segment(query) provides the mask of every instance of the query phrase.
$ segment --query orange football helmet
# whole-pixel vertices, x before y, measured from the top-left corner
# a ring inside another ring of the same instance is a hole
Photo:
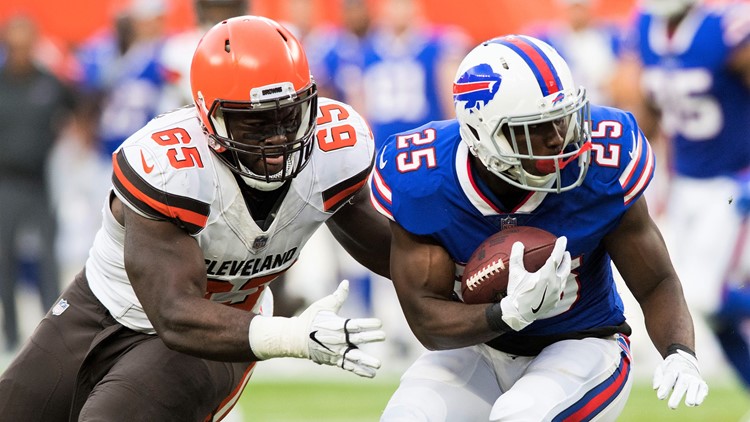
[[[232,170],[245,178],[268,183],[281,182],[293,178],[309,161],[316,123],[317,103],[317,88],[311,76],[307,59],[300,43],[288,30],[271,19],[255,16],[239,16],[222,21],[211,28],[200,41],[193,56],[190,79],[193,97],[202,123],[209,136],[209,144],[217,154]]]

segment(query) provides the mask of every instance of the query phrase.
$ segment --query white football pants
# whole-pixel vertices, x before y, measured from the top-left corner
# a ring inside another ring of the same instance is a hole
[[[417,422],[458,421],[557,421],[590,419],[598,421],[615,421],[625,405],[631,388],[630,366],[631,360],[626,337],[617,335],[607,338],[594,338],[561,341],[547,347],[536,357],[515,356],[481,345],[451,350],[426,352],[404,373],[399,386],[384,410],[381,421]]]

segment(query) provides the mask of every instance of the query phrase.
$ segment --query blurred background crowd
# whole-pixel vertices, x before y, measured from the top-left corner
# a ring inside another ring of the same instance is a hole
[[[192,52],[204,30],[225,17],[249,13],[269,16],[287,25],[304,44],[321,96],[339,99],[354,106],[368,121],[379,144],[390,134],[415,127],[432,120],[453,118],[452,82],[459,60],[478,42],[503,34],[524,33],[546,39],[567,59],[578,84],[584,85],[592,102],[643,114],[638,71],[627,65],[622,52],[639,6],[636,0],[478,0],[468,3],[444,0],[130,0],[48,2],[43,0],[11,0],[0,3],[0,266],[1,346],[10,357],[56,299],[61,289],[81,269],[101,219],[101,211],[110,182],[110,155],[122,141],[159,113],[192,103],[187,72]],[[342,278],[350,278],[354,295],[347,305],[353,315],[375,314],[383,320],[389,335],[385,359],[402,358],[408,362],[421,349],[409,332],[390,283],[364,271],[339,248],[323,228],[293,268],[272,285],[278,314],[292,315],[305,304],[326,294]],[[649,136],[660,161],[660,172],[648,191],[650,207],[660,217],[669,180],[666,152],[658,130]],[[698,353],[708,374],[722,374],[726,366],[720,350],[698,321]],[[625,305],[639,339],[633,349],[647,360],[657,358],[637,321],[641,312],[633,300]],[[653,364],[643,363],[643,374],[650,374]]]

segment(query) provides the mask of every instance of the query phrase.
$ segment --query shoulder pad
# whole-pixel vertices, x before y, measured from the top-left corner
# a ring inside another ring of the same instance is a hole
[[[148,218],[173,220],[193,234],[206,225],[211,203],[216,195],[216,185],[214,159],[206,141],[206,137],[195,118],[180,119],[191,109],[180,109],[173,113],[168,113],[155,119],[124,142],[113,154],[113,183],[117,196],[138,213]]]
[[[592,161],[590,170],[598,181],[613,186],[622,192],[624,204],[629,205],[642,194],[652,179],[655,167],[655,155],[649,143],[637,125],[632,114],[618,109],[603,107],[592,107]]]

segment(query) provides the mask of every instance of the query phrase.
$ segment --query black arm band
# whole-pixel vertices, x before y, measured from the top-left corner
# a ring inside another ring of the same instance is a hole
[[[485,310],[485,316],[488,324],[491,329],[495,332],[502,334],[512,330],[502,319],[502,311],[501,306],[499,302],[488,305]]]
[[[693,350],[686,346],[678,343],[672,343],[674,344],[669,345],[667,349],[667,356],[668,356],[675,353],[679,350],[681,350],[693,356],[694,357],[696,357],[695,353]]]

